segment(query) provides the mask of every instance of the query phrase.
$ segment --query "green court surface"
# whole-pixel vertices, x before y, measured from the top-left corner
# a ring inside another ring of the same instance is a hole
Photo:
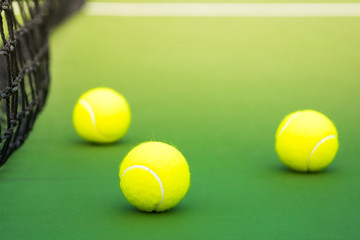
[[[281,239],[356,239],[360,234],[360,160],[359,136],[360,44],[360,18],[266,18],[94,17],[82,13],[68,21],[54,32],[51,38],[51,61],[52,84],[47,104],[27,141],[0,170],[0,239]],[[142,213],[128,204],[119,187],[118,166],[128,151],[137,144],[149,140],[159,140],[175,145],[187,158],[191,172],[191,186],[187,195],[177,207],[165,213]],[[315,109],[324,113],[336,124],[339,133],[340,149],[334,161],[324,172],[313,174],[301,174],[290,171],[278,160],[274,147],[276,128],[285,115],[298,109]],[[87,144],[76,135],[72,125],[72,110],[78,97],[87,90],[100,85],[115,88],[126,97],[131,107],[133,120],[128,133],[119,143],[105,146]]]

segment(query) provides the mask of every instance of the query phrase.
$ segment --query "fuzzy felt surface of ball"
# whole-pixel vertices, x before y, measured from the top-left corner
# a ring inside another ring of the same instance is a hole
[[[114,142],[122,138],[126,133],[129,127],[131,119],[131,114],[129,105],[124,97],[113,89],[101,87],[102,88],[95,88],[88,91],[81,95],[76,104],[73,111],[73,124],[76,131],[85,141],[96,143],[109,143]]]
[[[338,150],[338,134],[335,126],[331,120],[322,113],[312,110],[304,110],[291,113],[284,118],[280,124],[276,132],[276,139],[275,148],[279,158],[284,164],[295,171],[304,172],[314,172],[319,171],[327,167],[333,160]]]
[[[174,147],[165,143],[152,141],[140,144],[131,150],[125,157],[120,166],[119,176],[120,178],[120,187],[128,202],[142,211],[151,212],[162,212],[170,209],[176,206],[183,198],[187,192],[190,184],[190,173],[188,163],[182,154]]]

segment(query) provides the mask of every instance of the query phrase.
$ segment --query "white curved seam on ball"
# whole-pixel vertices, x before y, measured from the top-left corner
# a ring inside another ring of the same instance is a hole
[[[90,115],[91,121],[93,125],[93,126],[97,132],[96,124],[96,121],[95,114],[90,104],[86,101],[82,99],[78,102],[81,104],[86,108]]]
[[[313,149],[308,159],[307,164],[307,170],[311,170],[309,169],[310,167],[310,160],[313,155],[319,146],[328,140],[333,138],[337,138],[336,137],[335,135],[330,135],[326,137],[325,137],[319,141]]]
[[[135,168],[140,168],[150,172],[155,178],[158,182],[160,186],[161,192],[161,199],[159,203],[154,209],[155,210],[162,204],[164,197],[164,190],[163,185],[160,178],[154,171],[147,167],[142,165],[133,165],[125,170],[121,176],[122,179],[124,175],[127,171],[128,171]]]
[[[289,125],[301,112],[299,112],[297,113],[288,120],[288,121],[283,127],[280,131],[278,135],[278,137],[280,136]]]

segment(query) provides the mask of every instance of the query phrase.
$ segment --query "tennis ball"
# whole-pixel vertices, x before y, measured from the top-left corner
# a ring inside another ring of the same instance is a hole
[[[108,88],[94,88],[81,95],[74,108],[73,113],[73,124],[76,131],[84,140],[97,143],[109,143],[117,141],[125,135],[129,127],[131,116],[129,105],[124,97],[112,89]]]
[[[120,187],[128,202],[142,211],[151,212],[161,212],[172,208],[178,204],[183,198],[187,192],[190,184],[190,174],[187,162],[183,155],[174,147],[164,143],[151,141],[140,144],[130,151],[124,159],[120,166],[119,176],[120,178]]]
[[[283,119],[278,128],[276,134],[276,143],[275,145],[276,151],[281,161],[287,166],[295,171],[306,172],[313,172],[322,170],[332,162],[338,150],[338,134],[336,129],[331,120],[321,113],[313,110],[296,111],[288,115]]]

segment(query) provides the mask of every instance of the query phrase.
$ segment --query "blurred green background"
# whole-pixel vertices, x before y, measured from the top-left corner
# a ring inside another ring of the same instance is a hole
[[[68,21],[51,35],[51,61],[52,84],[47,106],[39,117],[28,140],[0,170],[0,239],[206,239],[355,239],[360,233],[359,139],[360,37],[360,18],[258,18],[104,17],[88,16],[83,12]],[[147,214],[137,211],[127,203],[119,188],[118,167],[122,159],[130,149],[139,143],[148,140],[164,141],[178,147],[188,160],[192,176],[192,184],[186,197],[174,210],[160,214]],[[340,148],[334,163],[324,172],[316,174],[300,174],[289,171],[279,161],[274,150],[274,137],[277,126],[285,115],[298,109],[314,109],[322,112],[333,120],[339,131]],[[72,110],[78,97],[87,90],[99,86],[112,87],[124,95],[131,106],[133,120],[128,134],[119,143],[103,146],[85,144],[76,134],[72,125]]]
[[[110,2],[114,3],[118,2],[131,3],[359,3],[359,0],[348,0],[344,1],[334,0],[318,0],[314,2],[315,1],[309,0],[291,0],[293,1],[287,0],[275,0],[277,1],[271,0],[251,0],[253,1],[245,0],[228,0],[224,1],[216,0],[195,0],[197,1],[191,0],[155,0],[157,1],[151,0],[138,0],[134,2],[133,1],[123,0],[86,0],[89,2]]]

